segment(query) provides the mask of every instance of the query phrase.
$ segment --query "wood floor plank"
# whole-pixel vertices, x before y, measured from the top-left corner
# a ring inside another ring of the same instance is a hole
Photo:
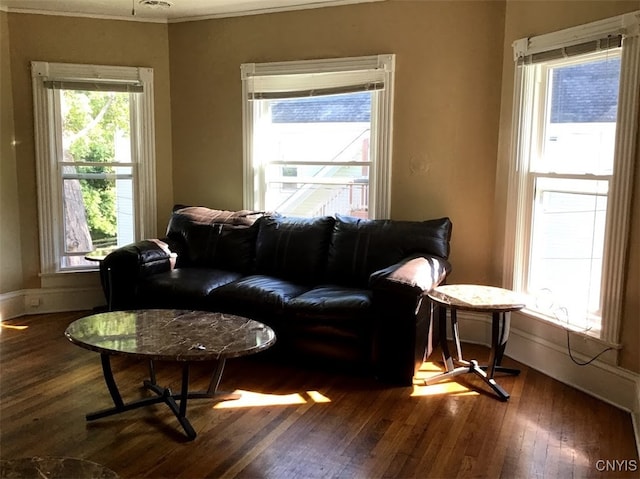
[[[637,470],[598,471],[597,460],[639,461],[629,414],[506,358],[508,365],[522,368],[519,377],[501,376],[498,381],[512,395],[508,402],[498,401],[478,378],[462,375],[453,382],[424,386],[417,382],[414,387],[389,387],[364,374],[357,375],[260,355],[228,361],[220,389],[245,392],[241,400],[216,405],[207,400],[190,400],[187,414],[199,436],[188,442],[172,413],[163,403],[87,423],[86,413],[112,406],[102,375],[99,355],[70,344],[63,335],[66,325],[89,312],[75,312],[30,316],[2,323],[0,338],[0,457],[4,459],[52,455],[78,457],[104,464],[125,478],[306,478],[494,478],[637,477]],[[148,396],[142,384],[148,373],[147,364],[118,356],[112,360],[116,380],[126,400]],[[179,364],[158,364],[158,382],[178,390],[181,376]],[[191,389],[206,389],[214,363],[194,364],[191,373]],[[487,347],[464,344],[465,357],[487,357]],[[438,351],[422,368],[427,375],[438,371]]]

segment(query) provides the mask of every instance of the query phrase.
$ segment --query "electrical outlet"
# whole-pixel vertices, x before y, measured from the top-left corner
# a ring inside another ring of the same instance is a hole
[[[30,297],[28,301],[28,306],[34,308],[40,306],[41,302],[40,298],[38,297]]]

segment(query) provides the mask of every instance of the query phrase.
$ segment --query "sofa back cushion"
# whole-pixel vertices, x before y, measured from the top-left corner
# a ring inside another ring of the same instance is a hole
[[[235,212],[220,210],[214,210],[203,207],[176,207],[172,213],[167,232],[167,236],[174,245],[178,245],[178,267],[209,267],[244,273],[248,273],[253,271],[255,259],[255,245],[258,229],[256,221],[257,215],[251,211],[245,210]]]
[[[256,269],[259,274],[269,275],[307,285],[317,284],[324,276],[329,245],[334,223],[334,218],[329,216],[309,218],[289,217],[275,215],[262,218],[259,225],[259,230],[256,245]]]
[[[394,264],[409,256],[417,254],[429,254],[448,259],[452,224],[448,218],[443,218],[424,221],[368,220],[345,216],[337,215],[330,245],[327,269],[327,280],[336,284],[358,287],[366,287],[371,273]]]

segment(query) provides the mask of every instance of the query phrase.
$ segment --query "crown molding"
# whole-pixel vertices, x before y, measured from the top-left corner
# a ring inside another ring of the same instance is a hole
[[[276,13],[332,7],[346,6],[355,4],[383,2],[388,0],[335,0],[335,1],[288,6],[257,9],[242,11],[229,12],[214,14],[208,14],[170,18],[166,21],[169,23],[182,23],[186,22],[226,18],[255,15],[271,14]]]
[[[124,16],[126,15],[118,16],[82,13],[76,12],[61,12],[45,10],[21,9],[5,8],[4,10],[11,14],[26,14],[52,16],[74,17],[94,19],[105,20],[109,20],[128,21],[146,23],[157,23],[166,24],[168,23],[167,19],[146,18],[135,16]]]
[[[170,24],[236,17],[268,14],[302,10],[342,6],[365,3],[372,3],[381,2],[387,0],[335,0],[333,1],[325,2],[258,9],[233,11],[221,13],[189,15],[173,18],[152,18],[135,15],[107,15],[77,12],[63,12],[51,10],[43,10],[12,8],[6,6],[0,5],[0,10],[12,14],[26,14],[85,18],[105,20],[132,21],[132,22]]]

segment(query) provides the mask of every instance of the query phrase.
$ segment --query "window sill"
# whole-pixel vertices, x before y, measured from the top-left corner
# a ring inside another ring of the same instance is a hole
[[[64,271],[53,273],[41,273],[40,275],[42,288],[90,288],[101,287],[99,275],[99,271],[97,268],[93,269]]]
[[[525,308],[519,312],[519,313],[542,323],[564,331],[567,331],[586,340],[591,340],[605,347],[610,347],[618,350],[622,348],[622,344],[611,343],[599,337],[600,329],[593,328],[585,331],[584,329],[570,324],[567,324],[531,309]]]
[[[552,320],[527,308],[517,312],[512,313],[512,333],[521,332],[529,336],[531,340],[553,345],[555,349],[564,351],[565,355],[569,353],[581,363],[587,362],[607,349],[611,349],[598,357],[597,361],[613,366],[618,365],[619,355],[622,345],[610,343],[604,340],[586,333],[582,330],[574,330],[561,323]],[[569,341],[570,352],[567,347]]]

